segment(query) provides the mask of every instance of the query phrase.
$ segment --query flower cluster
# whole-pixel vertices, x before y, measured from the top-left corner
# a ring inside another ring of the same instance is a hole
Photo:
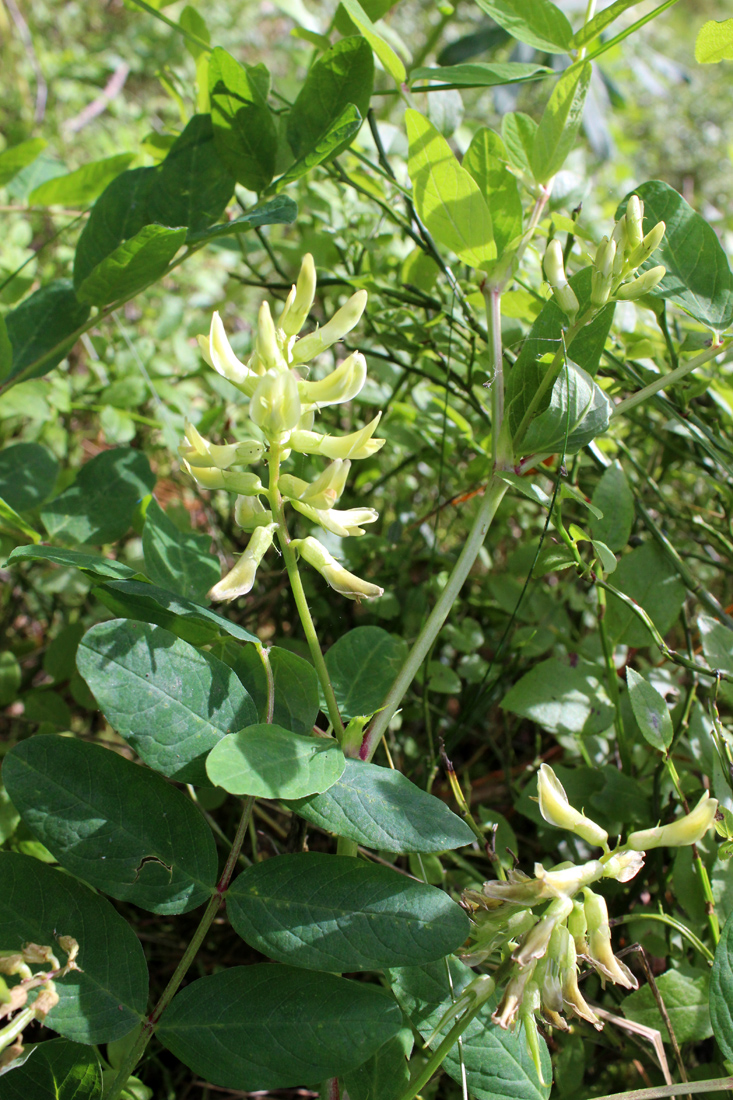
[[[591,276],[591,314],[587,320],[610,300],[637,300],[659,284],[667,271],[663,265],[652,267],[637,277],[627,281],[651,256],[663,239],[666,227],[663,221],[658,222],[647,234],[643,234],[644,205],[637,195],[632,195],[628,201],[625,214],[616,222],[611,238],[603,237],[596,251]],[[545,275],[553,291],[555,300],[573,325],[580,308],[577,296],[569,284],[565,273],[562,248],[558,240],[553,239],[548,246],[544,258]]]
[[[381,413],[356,432],[339,437],[313,432],[315,413],[327,406],[348,402],[358,395],[366,380],[366,361],[360,352],[351,353],[323,380],[308,380],[308,366],[314,358],[344,338],[358,323],[366,306],[367,291],[357,291],[326,325],[307,335],[298,337],[313,304],[317,276],[312,256],[307,254],[276,324],[266,300],[260,308],[253,356],[244,364],[234,355],[218,313],[214,313],[209,335],[198,339],[205,361],[249,398],[249,439],[220,446],[205,440],[191,423],[185,426],[186,443],[178,448],[184,466],[199,486],[206,489],[223,489],[236,494],[234,521],[250,535],[248,546],[234,567],[208,594],[215,600],[230,600],[250,592],[257,570],[277,531],[283,529],[282,506],[283,499],[314,524],[340,537],[364,534],[363,526],[379,518],[373,508],[336,509],[344,489],[352,461],[372,456],[385,442],[374,437]],[[339,593],[353,599],[378,597],[384,590],[349,573],[314,536],[288,542]],[[294,451],[331,460],[321,474],[312,482],[280,471],[280,463]],[[266,487],[257,473],[244,469],[265,459],[269,462],[269,481]]]
[[[60,999],[53,983],[71,971],[79,969],[76,962],[80,945],[70,936],[58,936],[58,943],[67,956],[66,966],[61,966],[51,947],[31,943],[27,944],[19,951],[0,951],[0,1020],[9,1019],[8,1023],[0,1028],[0,1071],[23,1053],[23,1031],[34,1019],[42,1023]],[[29,993],[38,990],[32,1004],[27,1005]],[[15,984],[9,985],[5,980],[5,976],[18,979]],[[42,971],[34,971],[30,968],[34,965],[44,967]]]
[[[502,974],[509,974],[505,990],[492,1019],[503,1028],[514,1027],[518,1020],[525,1026],[528,1044],[540,1076],[537,1018],[566,1031],[569,1027],[563,1014],[570,1013],[601,1029],[602,1023],[583,997],[578,984],[578,960],[582,960],[596,971],[605,985],[606,980],[631,990],[638,985],[633,973],[613,954],[607,908],[604,898],[590,887],[606,878],[626,883],[643,868],[645,851],[656,847],[689,845],[699,841],[714,821],[718,802],[705,793],[693,811],[668,825],[632,833],[624,844],[610,850],[606,830],[572,806],[560,781],[550,767],[543,763],[538,778],[539,807],[544,820],[603,850],[599,857],[578,865],[567,862],[547,871],[542,864],[535,864],[533,878],[517,869],[510,871],[506,880],[486,882],[481,892],[466,890],[462,899],[474,922],[472,950],[465,960],[472,964],[482,963],[491,956],[499,956]]]

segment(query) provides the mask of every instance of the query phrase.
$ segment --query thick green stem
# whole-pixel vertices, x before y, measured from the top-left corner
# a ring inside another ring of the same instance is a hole
[[[730,342],[721,342],[687,363],[682,364],[674,370],[658,378],[635,394],[617,404],[610,415],[612,419],[644,402],[650,397],[662,390],[667,390],[697,368],[714,359],[730,346]]]
[[[245,802],[235,838],[219,881],[197,928],[169,982],[151,1013],[143,1023],[138,1037],[105,1095],[104,1100],[118,1100],[154,1032],[163,1013],[172,1000],[195,957],[222,904],[237,862],[252,813],[255,798],[249,797]]]
[[[384,705],[365,735],[359,754],[361,759],[367,761],[371,760],[380,741],[443,625],[480,551],[500,503],[508,489],[508,484],[494,474],[488,483],[483,500],[471,530],[449,579],[434,608],[423,627],[387,696]]]
[[[274,520],[278,524],[277,535],[298,612],[312,659],[325,696],[330,720],[339,741],[343,739],[344,729],[333,689],[308,605],[298,567],[297,557],[293,549],[284,515],[283,503],[278,487],[280,467],[280,448],[273,445],[270,449],[269,464],[270,480],[267,494]]]
[[[619,753],[624,773],[631,774],[632,764],[630,748],[626,734],[620,702],[620,696],[617,673],[614,661],[613,647],[610,645],[605,623],[605,617],[607,605],[605,590],[597,586],[596,590],[598,603],[598,620],[599,632],[604,659],[608,692],[614,707],[614,725]]]

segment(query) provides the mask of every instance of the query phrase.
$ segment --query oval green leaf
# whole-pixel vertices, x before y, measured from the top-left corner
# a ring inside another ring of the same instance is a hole
[[[256,721],[256,708],[232,670],[211,655],[200,652],[165,629],[129,620],[114,620],[91,627],[80,643],[76,664],[111,725],[125,738],[143,760],[156,770],[177,781],[208,785],[204,759],[221,738]]]
[[[312,66],[288,116],[287,127],[287,138],[295,157],[303,157],[315,147],[349,104],[354,103],[363,119],[369,108],[374,78],[374,63],[372,50],[366,39],[360,35],[351,35],[339,41],[322,55]],[[332,155],[337,155],[339,151],[337,147]]]
[[[727,921],[722,931],[720,940],[716,948],[710,983],[710,1013],[714,1036],[726,1060],[733,1060],[733,915]]]
[[[193,982],[175,997],[163,1016],[157,1033],[161,1043],[202,1078],[222,1087],[250,1091],[292,1087],[340,1075],[360,1065],[401,1029],[403,1016],[394,1000],[379,987],[330,975],[304,971],[277,964],[258,964],[224,970]]]
[[[26,825],[68,871],[111,896],[159,914],[187,912],[208,900],[216,883],[218,862],[213,834],[193,802],[158,775],[101,746],[57,735],[42,735],[20,742],[4,760],[3,777],[8,793]]]
[[[99,1100],[102,1096],[102,1072],[97,1052],[91,1047],[61,1039],[51,1039],[26,1050],[29,1056],[20,1066],[11,1065],[10,1069],[0,1076],[0,1100],[80,1100]]]
[[[227,911],[234,930],[249,944],[275,960],[314,970],[355,972],[404,965],[417,965],[438,960],[457,949],[469,935],[469,921],[464,911],[444,891],[404,876],[391,869],[348,857],[312,852],[286,855],[256,864],[241,873],[227,893]]]
[[[533,173],[537,183],[546,183],[561,169],[575,142],[581,122],[592,73],[592,65],[587,63],[577,68],[571,67],[559,79],[546,106],[536,132],[530,160]]]
[[[221,740],[209,754],[206,764],[207,773],[211,782],[234,794],[268,798],[296,798],[324,791],[336,782],[344,770],[345,758],[335,739],[296,734],[273,724],[262,723],[253,725]]]
[[[644,737],[650,745],[658,751],[665,752],[671,744],[674,734],[671,717],[665,700],[653,686],[631,667],[626,667],[626,678],[631,706],[638,725]]]
[[[186,239],[186,227],[170,228],[159,225],[147,225],[138,231],[134,236],[123,242],[85,277],[77,289],[77,298],[99,307],[123,298],[128,298],[163,276],[170,262]]]
[[[37,443],[21,442],[4,448],[0,453],[0,498],[17,513],[23,513],[42,504],[53,491],[59,467],[56,459],[46,448]]]
[[[553,71],[547,67],[539,64],[512,62],[498,63],[478,62],[467,63],[445,66],[437,68],[423,67],[412,70],[410,74],[411,85],[418,80],[425,80],[443,84],[451,84],[469,87],[482,87],[512,84],[542,78]]]
[[[278,139],[274,119],[257,79],[250,76],[250,67],[241,65],[221,47],[215,47],[209,59],[208,74],[214,142],[222,162],[232,173],[238,182],[254,192],[261,192],[272,179],[275,169]]]
[[[28,856],[6,852],[0,854],[0,941],[6,950],[19,950],[27,942],[56,946],[56,935],[71,935],[79,944],[78,971],[72,971],[55,984],[60,1000],[48,1016],[48,1026],[67,1038],[89,1044],[108,1042],[126,1035],[140,1022],[146,1006],[148,987],[147,967],[141,945],[133,930],[108,901],[70,876]]]
[[[325,793],[290,803],[292,809],[313,824],[371,848],[403,854],[415,852],[430,853],[458,848],[473,842],[474,836],[468,825],[435,796],[426,793],[397,771],[347,758],[343,774]]]
[[[12,364],[8,377],[13,378],[20,375],[26,380],[44,375],[66,356],[74,344],[74,334],[87,320],[90,310],[89,304],[78,302],[71,281],[64,279],[58,279],[47,283],[33,293],[5,316],[6,331],[12,348]]]
[[[477,0],[479,7],[514,38],[544,52],[561,53],[568,52],[574,42],[572,28],[567,18],[559,8],[549,0],[532,0],[531,4],[523,0]]]
[[[41,545],[16,547],[8,558],[8,562],[31,561],[43,561],[64,566],[74,566],[90,576],[97,578],[132,578],[136,575],[135,571],[121,562],[70,549]]]
[[[94,201],[108,185],[114,179],[127,169],[135,157],[135,153],[121,153],[85,164],[74,171],[65,175],[58,176],[41,184],[32,191],[28,197],[29,203],[51,205],[55,204],[76,205],[85,205]]]
[[[211,537],[188,530],[182,531],[175,525],[154,498],[146,509],[142,541],[146,572],[153,583],[194,600],[204,600],[208,591],[220,579],[220,567],[217,558],[211,554]]]
[[[407,655],[407,645],[403,640],[390,634],[379,626],[359,627],[344,634],[327,652],[325,660],[342,717],[364,716],[374,714],[382,704],[386,695]]]

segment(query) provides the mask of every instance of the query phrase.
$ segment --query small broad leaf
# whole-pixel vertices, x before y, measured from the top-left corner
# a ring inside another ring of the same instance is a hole
[[[407,643],[379,627],[356,627],[342,635],[327,652],[325,660],[340,712],[345,718],[374,714],[381,705],[407,655]]]
[[[472,176],[491,205],[493,232],[499,257],[503,256],[511,243],[519,238],[522,232],[523,210],[516,177],[507,168],[508,156],[503,142],[499,135],[484,126],[476,132],[463,159],[462,165]]]
[[[384,38],[358,0],[342,0],[343,7],[354,24],[364,37],[381,62],[387,72],[391,75],[398,87],[406,82],[407,76],[403,62]]]
[[[234,794],[268,798],[297,798],[324,791],[336,782],[344,770],[345,759],[336,739],[296,734],[273,724],[249,724],[238,733],[223,738],[210,752],[206,764],[207,773],[211,782]]]
[[[634,191],[644,201],[644,233],[648,232],[662,219],[667,226],[661,245],[641,269],[663,264],[668,272],[651,293],[652,297],[665,299],[676,303],[702,324],[721,332],[733,322],[733,277],[726,254],[713,228],[684,199],[675,189],[660,181],[649,181]],[[626,208],[627,196],[616,211],[617,220]]]
[[[267,963],[230,968],[194,981],[180,992],[163,1014],[157,1034],[162,1044],[202,1078],[225,1088],[253,1091],[286,1088],[339,1076],[359,1066],[402,1028],[402,1015],[395,1001],[379,987],[361,982],[352,982],[331,974],[316,973],[277,964]]]
[[[220,218],[233,193],[235,180],[220,159],[215,146],[211,115],[193,115],[161,164],[155,170],[147,197],[147,221],[169,226],[186,226],[193,233],[203,230]]]
[[[354,103],[363,119],[369,108],[374,78],[374,64],[371,46],[362,35],[353,35],[339,41],[329,49],[313,64],[288,116],[287,127],[287,138],[294,155],[299,158],[310,152],[350,104]],[[338,155],[340,149],[336,148],[332,156]]]
[[[213,585],[220,579],[220,569],[217,559],[211,555],[211,537],[190,531],[181,532],[169,518],[154,498],[146,509],[142,540],[146,572],[154,583],[194,600],[202,599]]]
[[[577,68],[571,67],[559,78],[538,125],[531,156],[531,166],[537,183],[547,183],[562,167],[574,144],[582,119],[584,107],[592,73],[592,64],[586,63]]]
[[[122,153],[89,163],[66,175],[58,176],[41,184],[32,191],[28,197],[29,203],[50,205],[59,204],[82,206],[92,202],[98,197],[111,181],[127,169],[135,157],[135,153]]]
[[[152,768],[178,781],[208,785],[204,762],[212,747],[227,734],[251,724],[257,717],[254,705],[232,670],[209,654],[197,650],[164,629],[128,620],[114,620],[92,626],[80,643],[77,660],[78,667],[111,725]]]
[[[94,577],[105,578],[130,578],[136,576],[135,571],[121,562],[106,558],[102,558],[74,550],[41,545],[33,547],[17,547],[8,558],[8,563],[28,560],[37,561],[45,561],[64,566],[71,565]]]
[[[601,569],[607,574],[612,574],[616,569],[618,564],[615,556],[608,546],[603,542],[593,538],[592,545]]]
[[[347,758],[342,777],[324,793],[289,803],[290,807],[309,822],[371,848],[403,854],[413,852],[429,853],[458,848],[473,841],[474,836],[467,824],[438,799],[419,788],[398,771]]]
[[[274,723],[295,733],[312,733],[319,711],[319,684],[315,669],[309,662],[288,650],[273,645],[267,650],[274,683]],[[266,673],[261,659],[255,647],[238,645],[227,640],[216,651],[216,655],[234,669],[257,708],[261,721],[265,721],[268,701],[268,690]]]
[[[655,542],[648,542],[621,557],[613,580],[613,585],[643,607],[663,636],[677,620],[685,595],[685,589],[674,566]],[[647,629],[630,608],[609,591],[607,598],[606,628],[611,645],[623,644],[638,648],[652,644],[652,637]]]
[[[292,224],[297,216],[298,207],[294,200],[287,196],[278,195],[258,205],[232,221],[212,226],[206,229],[188,234],[188,242],[193,244],[233,235],[258,226],[274,224]]]
[[[709,974],[692,968],[683,963],[677,963],[677,968],[668,971],[655,979],[677,1040],[680,1044],[708,1039],[713,1034],[708,1004],[710,981]],[[645,1026],[654,1028],[665,1034],[666,1028],[649,984],[623,998],[623,1012],[630,1019]]]
[[[53,491],[59,468],[56,458],[42,445],[30,442],[13,444],[0,451],[0,497],[17,512],[26,512],[42,504]]]
[[[729,916],[721,934],[720,940],[716,948],[710,983],[710,1015],[713,1033],[723,1055],[728,1060],[733,1060],[733,916]]]
[[[344,1084],[351,1100],[398,1100],[406,1089],[410,1076],[408,1061],[413,1049],[415,1040],[410,1027],[405,1026],[392,1038],[385,1043],[370,1059],[344,1076]]]
[[[674,735],[671,717],[665,700],[653,686],[631,667],[627,667],[626,678],[630,701],[635,718],[643,735],[649,744],[658,751],[665,752],[669,749]]]
[[[115,541],[125,535],[130,525],[133,513],[139,502],[152,491],[155,481],[147,459],[143,453],[129,448],[117,448],[99,453],[81,468],[73,484],[43,508],[41,518],[50,536],[68,542],[80,544],[88,543],[99,545]]]
[[[464,263],[483,270],[496,259],[497,253],[489,207],[477,184],[469,172],[460,166],[447,142],[424,116],[412,109],[407,109],[405,118],[409,142],[408,168],[417,210],[427,229],[442,244],[453,251]]]
[[[573,40],[573,46],[577,48],[587,47],[589,43],[595,39],[613,22],[630,7],[634,6],[640,0],[617,0],[610,4],[582,26],[575,34]]]
[[[573,34],[571,26],[563,12],[549,0],[532,0],[532,4],[527,4],[525,0],[477,0],[480,8],[513,37],[543,52],[562,53],[569,51],[573,43]]]
[[[70,1100],[101,1100],[103,1083],[101,1065],[96,1050],[92,1047],[62,1039],[55,1038],[25,1049],[29,1055],[20,1066],[15,1060],[4,1073],[0,1069],[0,1100]]]
[[[78,241],[74,261],[74,286],[78,288],[92,271],[124,241],[132,237],[153,219],[147,217],[147,198],[150,187],[155,177],[155,168],[140,168],[126,171],[114,179],[106,188],[95,203]]]
[[[521,112],[508,112],[502,117],[501,133],[507,152],[510,164],[519,171],[531,177],[532,173],[531,159],[537,128],[537,124],[533,118]]]
[[[123,579],[107,580],[94,592],[98,599],[118,617],[132,619],[161,626],[193,645],[205,645],[215,641],[222,635],[228,635],[241,641],[258,643],[260,639],[242,627],[213,611],[179,594],[128,576]]]
[[[616,459],[604,472],[593,494],[592,503],[603,515],[591,520],[591,532],[594,538],[602,540],[613,552],[619,552],[627,545],[633,526],[635,512],[634,497],[620,463]]]
[[[90,313],[89,305],[78,302],[70,280],[58,279],[47,283],[6,314],[5,324],[13,355],[9,379],[19,376],[29,380],[44,375],[61,361],[73,347],[76,331],[84,325]]]
[[[733,630],[709,616],[701,615],[697,621],[705,659],[712,670],[719,670],[729,673],[733,673]],[[721,680],[718,687],[719,694],[728,701],[733,700],[733,686],[729,681]]]
[[[41,138],[34,138],[4,149],[0,154],[0,186],[4,187],[8,183],[24,168],[33,162],[46,146],[47,142]]]
[[[77,289],[77,298],[100,307],[117,300],[130,297],[161,277],[186,238],[186,228],[169,228],[158,225],[143,226],[136,235],[122,243],[86,276]]]
[[[187,912],[208,900],[217,881],[217,857],[213,834],[193,802],[155,773],[129,761],[107,748],[58,735],[39,735],[18,744],[4,759],[3,778],[12,800],[26,825],[68,871],[105,893],[159,914]]]
[[[460,946],[469,934],[469,921],[464,911],[443,891],[398,874],[390,869],[347,857],[313,852],[286,855],[252,866],[240,874],[227,893],[227,910],[234,930],[252,946],[273,959],[307,969],[350,972],[424,963],[442,958]]]
[[[214,141],[220,158],[239,183],[252,191],[260,192],[269,184],[274,174],[277,150],[277,133],[272,113],[267,104],[267,95],[262,95],[259,83],[250,77],[250,67],[241,65],[221,47],[216,47],[210,56],[208,73]]]
[[[495,63],[483,62],[473,62],[432,68],[420,67],[410,71],[410,83],[421,80],[471,87],[482,87],[512,84],[541,78],[553,71],[544,65],[515,62]]]
[[[551,657],[536,665],[516,682],[502,700],[502,708],[520,716],[532,720],[549,732],[556,734],[570,733],[586,735],[599,733],[607,729],[613,719],[613,707],[602,682],[602,674],[597,665],[573,655],[570,660]]]
[[[126,1035],[141,1022],[148,995],[148,975],[142,947],[130,925],[116,912],[111,903],[68,875],[35,858],[4,851],[0,855],[0,938],[5,950],[20,950],[28,941],[57,948],[56,935],[69,935],[79,943],[78,971],[72,971],[55,984],[60,1000],[48,1016],[48,1026],[66,1038],[89,1044],[108,1042]]]
[[[695,60],[702,64],[718,63],[723,60],[733,60],[733,18],[720,21],[708,20],[703,24],[698,33],[695,44]]]
[[[310,151],[300,158],[278,179],[270,186],[269,191],[279,191],[307,174],[312,168],[331,159],[339,149],[346,147],[361,127],[362,117],[357,107],[353,104],[349,104]]]
[[[500,994],[495,993],[484,1005],[463,1033],[460,1048],[456,1045],[449,1052],[443,1064],[444,1071],[460,1084],[465,1079],[469,1094],[477,1100],[547,1100],[551,1087],[541,1085],[528,1050],[524,1029],[519,1027],[514,1031],[503,1030],[490,1019],[497,1006]],[[444,961],[425,965],[392,969],[389,975],[394,995],[411,1022],[425,1039],[429,1037],[456,999],[475,977],[475,972],[455,958],[449,958],[447,967]],[[539,1038],[540,1054],[544,1080],[550,1081],[552,1077],[550,1057],[544,1040]],[[435,1049],[450,1028],[449,1022],[430,1044]]]
[[[554,383],[548,407],[531,421],[525,434],[519,432],[515,440],[515,446],[524,454],[551,454],[558,452],[570,455],[576,453],[596,437],[607,430],[613,406],[604,392],[585,371],[568,359]]]

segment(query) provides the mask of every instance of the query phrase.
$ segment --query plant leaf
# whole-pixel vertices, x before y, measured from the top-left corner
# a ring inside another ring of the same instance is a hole
[[[336,739],[296,734],[273,724],[255,723],[237,733],[223,738],[209,753],[206,768],[210,781],[233,794],[269,798],[296,798],[324,791],[335,783],[344,770],[345,759]]]
[[[318,679],[314,668],[309,662],[288,650],[277,646],[270,646],[268,653],[274,684],[274,723],[295,733],[312,733],[320,708]],[[267,679],[262,661],[254,647],[237,645],[227,640],[217,649],[216,654],[234,670],[255,704],[261,721],[265,721],[268,701]]]
[[[294,222],[298,211],[297,203],[290,196],[278,195],[258,205],[232,221],[213,226],[195,233],[189,233],[187,239],[190,244],[226,237],[230,237],[238,233],[258,226],[274,224],[290,224]]]
[[[733,915],[727,920],[716,948],[710,983],[710,997],[709,1006],[713,1033],[723,1055],[728,1060],[733,1060]]]
[[[537,183],[547,183],[562,167],[574,144],[582,119],[585,102],[592,74],[592,65],[586,62],[577,68],[573,66],[560,77],[546,106],[536,132],[531,155],[531,166]]]
[[[733,18],[720,21],[708,20],[703,25],[698,32],[695,44],[695,60],[701,64],[719,63],[720,61],[733,59]]]
[[[216,883],[218,862],[213,834],[193,802],[155,773],[129,761],[107,748],[58,735],[37,735],[18,744],[4,759],[3,778],[12,800],[26,825],[69,872],[110,896],[160,914],[188,912],[208,900]]]
[[[571,26],[563,12],[549,0],[532,0],[531,5],[524,0],[477,0],[479,7],[497,23],[516,39],[544,52],[561,53],[569,51],[573,43],[573,34]]]
[[[153,219],[147,217],[147,200],[149,191],[155,177],[155,168],[139,168],[123,172],[110,183],[96,201],[77,243],[74,261],[74,286],[78,288],[92,271],[124,241],[132,237]]]
[[[647,612],[662,635],[666,634],[678,617],[685,595],[685,588],[672,565],[656,543],[648,542],[621,557],[613,579],[614,586],[629,596]],[[638,648],[652,644],[652,638],[647,629],[628,607],[609,591],[607,598],[606,627],[611,645],[623,644]]]
[[[219,561],[211,555],[211,537],[190,531],[180,531],[169,518],[154,498],[146,509],[142,540],[146,572],[154,583],[196,601],[204,598],[211,587],[220,579]]]
[[[483,270],[496,259],[497,251],[493,235],[492,220],[488,204],[470,173],[460,166],[447,142],[427,119],[417,111],[408,108],[405,115],[409,144],[408,169],[418,212],[427,229],[442,244],[453,251],[465,264]]]
[[[147,225],[121,244],[87,275],[77,288],[77,298],[100,307],[117,300],[131,297],[163,276],[173,258],[186,239],[186,227],[170,228],[159,225]]]
[[[71,565],[94,577],[105,578],[133,577],[137,575],[134,570],[124,564],[113,559],[99,557],[74,550],[41,545],[33,547],[24,546],[14,548],[8,559],[9,564],[25,560],[44,561],[64,566]]]
[[[362,117],[355,104],[349,104],[317,143],[315,147],[297,161],[278,179],[268,189],[279,191],[307,174],[312,168],[331,159],[337,150],[346,146],[361,127]]]
[[[165,159],[154,171],[154,175],[147,197],[146,221],[168,226],[185,226],[193,233],[203,230],[220,218],[233,193],[235,180],[220,159],[215,144],[211,115],[194,115],[173,145]]]
[[[128,620],[114,620],[94,625],[81,640],[77,658],[78,669],[92,691],[108,721],[150,767],[178,781],[207,785],[205,758],[216,743],[231,732],[252,724],[257,718],[254,705],[232,670],[208,653],[202,653],[164,629]]]
[[[593,538],[601,540],[615,553],[625,548],[631,535],[635,514],[634,497],[620,463],[616,460],[606,468],[593,494],[592,503],[601,513],[601,517],[592,517],[590,525]]]
[[[285,1088],[340,1075],[360,1065],[401,1029],[402,1017],[396,1002],[380,988],[328,974],[314,973],[277,964],[266,963],[226,969],[193,982],[177,995],[163,1015],[157,1033],[161,1043],[202,1078],[225,1088],[253,1091]]]
[[[4,149],[0,154],[0,186],[4,187],[8,183],[24,168],[33,162],[46,147],[47,143],[43,138],[33,138]]]
[[[74,334],[87,320],[90,310],[88,305],[77,300],[71,281],[59,278],[47,283],[6,314],[5,319],[7,333],[12,349],[12,366],[7,378],[11,379],[22,374],[25,380],[43,376],[65,358],[75,342]]]
[[[471,87],[483,87],[514,84],[542,78],[553,71],[546,66],[532,63],[508,62],[500,63],[484,62],[472,62],[460,64],[443,66],[438,68],[422,67],[410,70],[410,83],[420,80]]]
[[[363,119],[369,108],[374,78],[374,65],[372,49],[367,39],[357,34],[340,40],[320,57],[312,66],[288,116],[287,125],[287,139],[295,156],[300,159],[313,149],[350,104],[356,106]],[[342,150],[337,147],[332,155],[337,155]]]
[[[422,790],[396,770],[347,759],[342,776],[323,794],[290,802],[290,807],[308,821],[325,829],[374,849],[399,853],[429,853],[458,848],[473,841],[473,834],[467,824],[438,799]]]
[[[66,175],[58,176],[41,184],[32,191],[28,197],[28,202],[33,204],[83,206],[94,201],[108,185],[115,178],[128,168],[130,163],[135,159],[136,153],[122,153],[84,164],[78,169]]]
[[[18,1065],[17,1060],[0,1073],[0,1100],[66,1100],[102,1100],[102,1071],[97,1052],[91,1047],[64,1039],[57,1038],[42,1042],[28,1050],[28,1056],[22,1064]]]
[[[55,984],[60,999],[47,1018],[48,1026],[66,1038],[89,1044],[108,1042],[128,1034],[142,1020],[148,993],[148,977],[144,954],[134,931],[108,901],[71,877],[34,858],[4,851],[0,855],[0,942],[6,945],[5,950],[19,950],[28,942],[57,947],[55,935],[70,935],[79,943],[78,970],[71,972]]]
[[[578,48],[586,47],[595,39],[613,22],[625,11],[639,2],[639,0],[617,0],[598,13],[588,22],[583,25],[575,34],[573,38],[573,47]]]
[[[626,668],[626,678],[632,710],[641,731],[648,743],[658,751],[665,752],[669,749],[674,735],[671,717],[665,700],[653,686],[631,667]]]
[[[500,135],[484,126],[476,132],[463,159],[462,165],[472,176],[490,205],[494,238],[499,256],[503,256],[511,243],[521,236],[523,223],[523,209],[516,178],[507,168],[508,155]]]
[[[391,75],[398,87],[406,82],[407,76],[404,64],[392,48],[382,36],[358,0],[342,0],[342,5],[357,29],[361,32],[384,67]]]
[[[277,133],[272,114],[267,104],[267,93],[262,97],[259,82],[250,77],[249,66],[242,66],[221,47],[216,47],[210,56],[208,74],[214,142],[221,160],[238,182],[252,191],[260,192],[269,184],[274,175],[277,151]]]
[[[463,944],[469,933],[469,921],[464,911],[443,891],[399,874],[388,868],[362,862],[351,857],[311,852],[285,855],[256,864],[242,872],[227,893],[227,909],[233,928],[249,945],[278,961],[313,970],[352,972],[431,962],[442,958]]]
[[[59,468],[57,460],[47,448],[37,443],[22,442],[3,448],[0,452],[0,497],[17,512],[26,512],[41,505],[53,491]]]
[[[608,728],[613,719],[613,706],[606,692],[598,666],[577,656],[571,661],[553,657],[540,662],[516,682],[502,700],[502,708],[536,723],[551,733],[558,734],[574,733],[584,735],[597,734]]]
[[[403,639],[393,636],[380,627],[370,626],[356,628],[342,635],[327,652],[325,660],[340,712],[345,717],[371,715],[378,710],[407,655],[407,646]]]

